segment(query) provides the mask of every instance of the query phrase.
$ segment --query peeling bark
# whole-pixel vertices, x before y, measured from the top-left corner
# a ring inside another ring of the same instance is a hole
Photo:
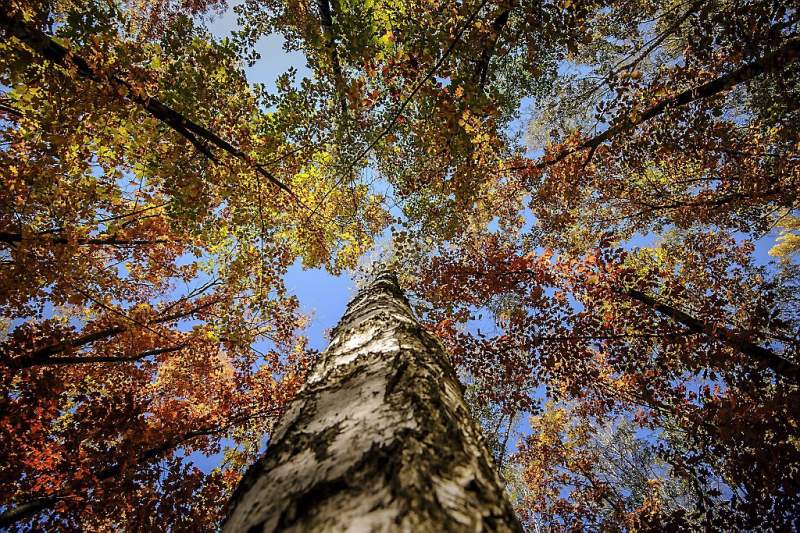
[[[352,300],[334,333],[332,341],[274,431],[266,455],[248,471],[230,502],[224,531],[521,531],[478,428],[468,413],[460,384],[442,345],[416,322],[393,274],[385,273]]]

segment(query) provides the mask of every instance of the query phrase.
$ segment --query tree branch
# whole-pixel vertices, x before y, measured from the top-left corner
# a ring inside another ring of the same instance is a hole
[[[0,26],[9,34],[19,39],[43,57],[65,68],[75,65],[78,75],[99,83],[105,82],[120,88],[124,88],[125,98],[141,106],[152,116],[167,125],[190,142],[201,153],[214,162],[219,162],[206,143],[213,145],[247,164],[272,184],[298,200],[296,194],[261,165],[257,164],[245,153],[213,132],[194,122],[162,102],[135,91],[130,83],[115,75],[107,76],[95,71],[86,60],[56,42],[52,38],[28,23],[18,16],[10,16],[7,11],[0,11]]]
[[[685,326],[691,331],[705,334],[722,342],[732,348],[766,365],[778,375],[796,382],[800,381],[800,367],[768,349],[762,347],[743,338],[743,336],[723,326],[708,324],[670,305],[662,303],[638,290],[629,289],[624,293],[631,298],[646,305],[661,314],[668,317]]]
[[[723,326],[713,325],[708,324],[672,306],[660,302],[638,290],[629,289],[624,291],[616,291],[646,305],[659,313],[672,319],[688,328],[690,332],[707,335],[752,358],[764,364],[777,374],[793,381],[800,382],[800,366],[767,349],[745,339],[743,335]],[[544,336],[531,338],[541,340],[567,340],[584,338],[589,339],[617,339],[629,336],[608,334],[603,336]],[[492,272],[496,275],[535,275],[534,271],[527,269]],[[666,333],[661,335],[655,334],[637,334],[636,337],[669,337],[686,335],[679,333]],[[473,272],[473,274],[485,276],[488,272]]]
[[[116,325],[67,340],[53,343],[36,348],[20,357],[13,358],[5,364],[17,368],[25,368],[47,364],[52,356],[65,351],[82,347],[97,341],[115,336],[128,330],[129,326],[121,325]],[[187,309],[159,317],[147,323],[146,326],[166,323],[190,316],[216,303],[214,299]]]
[[[492,35],[488,43],[482,48],[480,57],[476,65],[473,75],[473,83],[482,91],[487,81],[489,70],[489,65],[494,53],[501,34],[510,17],[511,10],[517,5],[515,0],[513,0],[507,8],[502,9],[492,23],[491,28]]]
[[[624,63],[631,59],[632,53],[615,64],[611,72],[607,75],[603,81],[591,89],[577,96],[578,100],[587,98],[593,94],[621,72],[625,70],[632,70],[646,57],[654,50],[668,37],[676,31],[688,18],[702,7],[706,0],[696,0],[681,16],[674,20],[670,26],[651,40],[631,62]]]
[[[750,80],[762,74],[777,72],[800,59],[800,38],[794,37],[789,39],[778,49],[729,73],[660,101],[632,119],[629,114],[616,125],[610,127],[601,133],[583,142],[576,147],[565,149],[533,166],[521,166],[511,167],[510,171],[526,168],[542,169],[557,163],[569,156],[586,149],[596,148],[614,136],[634,128],[674,107],[680,107],[696,101],[708,98],[729,90],[739,84]]]
[[[79,245],[122,246],[139,246],[146,245],[170,243],[175,241],[167,239],[128,239],[111,236],[100,238],[89,238],[75,239],[74,242]],[[7,232],[0,232],[0,242],[11,244],[32,240],[37,242],[59,244],[70,244],[70,240],[66,237],[40,238],[31,239],[23,237],[21,233]]]
[[[340,100],[340,105],[342,113],[347,113],[347,103],[345,98],[345,94],[342,71],[337,50],[336,35],[333,25],[332,12],[330,0],[317,0],[317,4],[320,17],[322,31],[325,38],[325,45],[330,59],[334,77],[334,81]]]
[[[62,357],[48,358],[41,360],[26,360],[19,364],[16,368],[30,368],[34,367],[79,364],[110,363],[134,362],[151,356],[175,352],[180,350],[188,346],[188,341],[174,346],[159,348],[143,351],[137,354],[130,356],[95,356],[73,357]]]

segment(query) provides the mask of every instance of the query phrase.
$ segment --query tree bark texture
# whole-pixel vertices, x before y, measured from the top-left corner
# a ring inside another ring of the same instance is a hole
[[[249,470],[231,500],[224,531],[414,531],[522,531],[477,426],[467,410],[461,385],[441,344],[417,323],[393,273],[384,273],[352,300],[334,332],[330,346],[324,351],[305,384],[275,428],[265,456]]]

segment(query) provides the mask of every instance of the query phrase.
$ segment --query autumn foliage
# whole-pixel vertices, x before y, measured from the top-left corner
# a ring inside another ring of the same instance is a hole
[[[800,525],[800,354],[797,287],[800,73],[797,2],[765,0],[657,1],[642,0],[310,1],[80,1],[31,2],[0,1],[0,311],[7,334],[0,347],[0,525],[20,528],[213,530],[242,471],[263,451],[266,436],[316,357],[301,334],[306,320],[283,281],[291,264],[325,268],[334,275],[356,268],[370,250],[399,273],[420,317],[449,347],[523,523],[533,531],[590,530],[797,529]],[[260,37],[281,33],[288,49],[303,53],[314,76],[281,75],[273,93],[248,83],[245,68],[254,64]],[[206,22],[228,8],[238,12],[241,27],[230,38],[217,39]],[[211,472],[194,466],[201,455],[221,458]]]

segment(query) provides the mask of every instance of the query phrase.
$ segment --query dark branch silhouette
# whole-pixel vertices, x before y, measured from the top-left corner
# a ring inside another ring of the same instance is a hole
[[[15,36],[45,58],[66,68],[74,64],[79,75],[99,83],[105,82],[124,89],[125,97],[143,108],[153,117],[166,124],[189,141],[201,153],[214,162],[219,162],[208,145],[213,145],[252,167],[256,172],[278,188],[288,193],[297,201],[296,195],[262,165],[257,164],[245,153],[213,132],[194,122],[172,108],[156,99],[134,91],[130,83],[116,75],[106,76],[95,71],[86,60],[56,42],[49,36],[17,16],[10,16],[6,11],[0,11],[0,27],[4,28],[9,35]]]
[[[146,350],[131,356],[86,356],[70,357],[64,356],[60,357],[46,358],[42,360],[24,360],[18,366],[18,368],[28,368],[46,366],[68,365],[77,364],[112,363],[134,362],[152,356],[175,352],[187,347],[188,343],[184,342],[173,346]]]
[[[330,0],[317,0],[317,3],[323,35],[325,39],[325,46],[331,62],[331,66],[337,91],[339,94],[339,101],[342,113],[347,113],[347,103],[345,97],[345,92],[343,76],[339,56],[337,50],[336,33],[333,24],[332,6]]]
[[[110,237],[87,238],[79,238],[74,240],[75,244],[84,245],[113,246],[139,246],[174,242],[173,240],[163,239],[131,239],[108,236]],[[0,232],[0,242],[9,244],[13,244],[25,241],[34,241],[42,243],[65,244],[70,244],[70,240],[65,237],[43,237],[40,235],[34,235],[33,238],[23,237],[21,233],[7,232]]]
[[[772,351],[747,340],[743,335],[723,326],[709,324],[690,315],[673,306],[660,302],[654,298],[638,290],[628,289],[625,293],[631,298],[643,304],[685,326],[692,332],[705,334],[764,364],[777,374],[793,381],[800,381],[800,367]]]
[[[534,165],[521,165],[511,167],[507,170],[516,170],[528,168],[543,169],[563,160],[569,156],[587,149],[594,149],[619,134],[634,128],[651,119],[660,115],[671,108],[684,106],[693,102],[714,96],[729,90],[738,84],[746,82],[760,75],[779,71],[800,59],[800,37],[787,39],[782,46],[770,53],[731,72],[716,78],[696,87],[681,92],[673,96],[660,101],[634,117],[629,114],[617,123],[599,134],[573,147],[562,150]]]
[[[113,337],[130,329],[130,326],[118,324],[62,341],[53,342],[34,349],[21,356],[6,361],[7,365],[16,368],[26,368],[48,364],[54,355],[79,348],[100,340]],[[169,322],[191,316],[216,303],[216,300],[210,300],[186,309],[158,317],[143,325],[145,327]]]
[[[516,5],[516,1],[512,1],[508,7],[500,10],[499,14],[496,16],[491,25],[491,36],[486,44],[482,47],[480,57],[477,62],[473,76],[473,83],[482,91],[488,79],[489,69],[489,65],[494,54],[502,32],[508,22],[512,10]]]

